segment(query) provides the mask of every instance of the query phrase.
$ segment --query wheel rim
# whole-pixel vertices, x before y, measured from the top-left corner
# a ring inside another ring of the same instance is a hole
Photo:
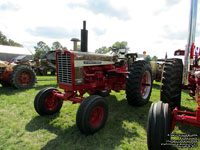
[[[24,86],[29,84],[31,80],[31,75],[30,74],[26,72],[23,72],[19,74],[18,78],[18,82],[22,85]]]
[[[141,86],[141,93],[143,98],[146,99],[149,95],[151,87],[151,76],[149,71],[145,71],[145,72],[142,77]]]
[[[95,107],[91,113],[90,120],[90,124],[94,127],[98,126],[102,121],[103,120],[104,112],[103,108],[100,106],[96,106],[98,107]]]
[[[51,111],[55,109],[58,105],[58,100],[52,97],[54,96],[50,95],[47,97],[46,97],[45,101],[45,105],[44,105],[47,110]]]

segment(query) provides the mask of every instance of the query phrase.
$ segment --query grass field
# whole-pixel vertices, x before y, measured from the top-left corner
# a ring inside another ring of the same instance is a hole
[[[121,91],[120,93],[112,92],[110,96],[106,98],[109,106],[109,116],[107,121],[105,127],[93,135],[88,136],[82,135],[76,126],[76,114],[79,104],[74,105],[69,102],[65,102],[59,114],[54,114],[56,115],[42,117],[38,115],[34,109],[33,103],[35,95],[42,89],[46,87],[58,87],[55,81],[41,81],[36,84],[34,88],[27,90],[19,90],[8,87],[9,88],[4,88],[0,87],[0,149],[2,150],[6,149],[29,150],[39,149],[46,150],[110,150],[114,149],[135,150],[147,150],[146,133],[146,126],[148,113],[151,103],[159,100],[160,92],[160,84],[156,82],[154,83],[150,101],[146,106],[140,107],[132,107],[127,104],[125,92]],[[200,129],[186,125],[185,126],[178,124],[173,133],[180,134],[196,134],[200,135]],[[182,92],[182,101],[183,109],[195,110],[197,105],[195,101],[186,99],[191,99],[186,92]],[[50,77],[39,77],[39,79],[44,79]],[[200,149],[200,146],[196,148],[188,148],[191,149]],[[179,149],[181,148],[175,147],[172,149]],[[198,142],[199,146],[200,142]]]

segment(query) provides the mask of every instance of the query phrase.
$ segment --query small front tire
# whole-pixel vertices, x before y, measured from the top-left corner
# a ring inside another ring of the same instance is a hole
[[[40,115],[49,115],[54,114],[60,111],[61,107],[62,107],[63,101],[57,98],[54,98],[53,100],[53,96],[52,91],[54,90],[59,91],[55,88],[52,87],[48,88],[47,88],[40,91],[36,96],[34,101],[34,105],[36,112]]]
[[[78,127],[82,133],[87,135],[92,134],[96,132],[102,128],[104,126],[108,116],[108,107],[106,102],[104,98],[100,96],[96,95],[92,95],[88,97],[81,103],[77,112],[76,119],[76,123]]]
[[[165,104],[161,101],[152,104],[150,109],[149,112],[147,124],[147,139],[148,149],[151,150],[168,150],[169,148],[169,146],[164,145],[169,139],[170,141],[170,134],[171,116],[171,111],[168,104],[167,103]]]

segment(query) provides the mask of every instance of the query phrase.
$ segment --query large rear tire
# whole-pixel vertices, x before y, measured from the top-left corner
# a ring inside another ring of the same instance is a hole
[[[126,83],[126,95],[128,103],[133,106],[142,106],[148,103],[151,94],[152,88],[152,71],[151,66],[148,62],[140,60],[133,63],[130,69],[130,74],[129,72],[128,77]]]
[[[167,59],[165,63],[163,74],[161,88],[161,92],[160,97],[162,102],[163,101],[164,103],[168,103],[172,109],[176,107],[180,108],[181,104],[181,99],[182,81],[183,67],[182,60],[180,59]]]
[[[62,107],[63,101],[57,98],[54,98],[53,100],[53,96],[52,91],[54,90],[59,91],[55,88],[51,87],[47,88],[46,88],[40,91],[36,96],[34,102],[34,107],[36,111],[39,115],[51,115],[56,113],[60,111],[61,107]]]
[[[148,149],[151,150],[167,150],[169,149],[169,145],[164,145],[169,139],[170,141],[170,134],[171,116],[171,111],[168,104],[166,102],[165,104],[161,101],[152,104],[150,109],[149,112],[147,126],[147,139]]]
[[[21,89],[25,89],[32,88],[34,85],[36,81],[36,75],[32,68],[26,65],[20,65],[13,69],[13,71],[10,76],[10,81],[12,85],[16,88]]]
[[[96,95],[92,95],[88,97],[81,103],[77,112],[76,119],[76,123],[78,127],[82,133],[87,135],[92,134],[96,132],[102,128],[104,126],[108,116],[108,107],[106,102],[104,98],[100,96]]]

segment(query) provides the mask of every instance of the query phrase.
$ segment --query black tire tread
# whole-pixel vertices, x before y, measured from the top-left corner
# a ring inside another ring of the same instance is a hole
[[[151,94],[152,86],[152,80],[151,83],[151,89],[149,95],[145,101],[142,97],[141,92],[141,82],[143,74],[147,69],[149,71],[151,75],[151,80],[152,78],[152,71],[150,63],[149,63],[146,61],[140,60],[133,63],[130,69],[130,72],[127,79],[126,84],[126,97],[129,104],[133,106],[142,106],[148,103]]]
[[[172,109],[176,107],[180,108],[181,102],[181,97],[182,81],[183,67],[182,60],[180,59],[170,59],[166,60],[163,73],[162,80],[160,98],[164,103],[168,103]]]
[[[168,150],[169,148],[169,146],[160,145],[163,143],[166,143],[167,140],[170,140],[170,136],[167,136],[170,134],[171,116],[171,110],[169,109],[169,105],[160,101],[156,103],[154,103],[152,104],[150,109],[149,112],[147,126],[147,139],[148,149],[151,150]]]

